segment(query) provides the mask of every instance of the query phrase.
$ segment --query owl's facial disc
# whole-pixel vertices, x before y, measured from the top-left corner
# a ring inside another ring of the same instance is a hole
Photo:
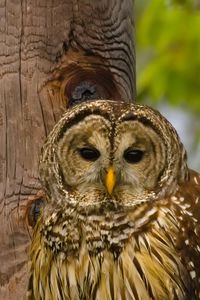
[[[111,125],[109,121],[100,116],[94,115],[90,115],[67,130],[63,138],[58,144],[58,156],[62,170],[64,181],[66,185],[72,188],[72,190],[80,192],[83,196],[85,194],[91,195],[97,193],[105,194],[105,180],[106,172],[110,164],[110,160],[111,146],[109,136],[111,129]]]
[[[148,107],[113,101],[101,100],[83,104],[66,112],[53,130],[44,146],[40,163],[40,178],[48,193],[56,196],[59,195],[59,199],[72,199],[73,203],[93,204],[105,201],[129,206],[139,202],[171,195],[177,190],[178,184],[183,183],[188,177],[188,170],[185,151],[174,128],[159,113]],[[70,198],[72,192],[74,196]]]
[[[165,165],[166,155],[163,143],[157,133],[149,127],[147,127],[137,120],[123,121],[115,125],[111,124],[110,120],[98,115],[89,115],[77,124],[74,125],[66,131],[64,136],[58,144],[58,156],[65,184],[83,195],[89,195],[91,199],[104,199],[106,194],[111,198],[121,200],[134,201],[135,198],[145,198],[148,193],[156,188],[159,177],[162,173]]]
[[[122,194],[126,189],[126,193],[132,197],[144,197],[153,190],[156,189],[159,178],[162,174],[165,166],[166,154],[163,143],[159,136],[154,130],[149,127],[147,127],[137,120],[132,120],[128,121],[125,121],[118,125],[116,129],[116,136],[114,146],[114,154],[113,165],[116,170],[119,184],[116,188],[116,195]]]

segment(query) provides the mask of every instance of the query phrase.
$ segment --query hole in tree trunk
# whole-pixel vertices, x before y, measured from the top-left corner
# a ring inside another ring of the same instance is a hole
[[[54,90],[53,100],[59,99],[62,104],[64,109],[79,103],[91,100],[105,99],[120,100],[121,98],[112,73],[104,60],[100,57],[92,56],[92,53],[87,53],[79,51],[74,51],[69,49],[66,54],[56,68],[52,74],[48,84],[51,87],[50,90]]]
[[[110,76],[107,71],[101,69],[97,70],[85,70],[81,69],[81,70],[66,81],[64,83],[64,96],[66,100],[68,107],[75,105],[79,103],[92,100],[105,99],[120,99],[119,95],[117,94],[117,90]]]
[[[71,92],[71,96],[69,99],[69,106],[71,106],[82,102],[82,101],[86,102],[85,101],[98,99],[102,99],[106,97],[106,96],[102,88],[100,87],[94,82],[87,80],[80,82]]]

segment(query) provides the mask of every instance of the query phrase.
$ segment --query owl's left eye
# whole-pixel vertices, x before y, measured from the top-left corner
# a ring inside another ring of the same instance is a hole
[[[91,148],[85,148],[87,147],[79,149],[80,156],[86,160],[91,161],[95,161],[100,157],[100,153],[97,149]]]
[[[124,152],[124,156],[125,160],[129,163],[133,163],[132,164],[140,162],[142,160],[144,153],[144,152],[140,150],[136,150],[128,149]]]

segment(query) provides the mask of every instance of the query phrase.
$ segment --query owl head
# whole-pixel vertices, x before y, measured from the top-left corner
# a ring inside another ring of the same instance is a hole
[[[160,113],[147,106],[104,100],[99,100],[78,105],[67,111],[51,132],[43,148],[40,163],[40,177],[43,185],[46,189],[50,201],[64,204],[69,202],[79,206],[87,206],[114,203],[120,206],[132,207],[144,202],[171,195],[188,176],[185,151],[174,128]]]

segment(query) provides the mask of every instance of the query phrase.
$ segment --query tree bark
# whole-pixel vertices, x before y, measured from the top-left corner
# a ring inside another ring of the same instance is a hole
[[[75,102],[83,101],[88,98],[103,98],[122,99],[126,101],[132,101],[135,96],[135,60],[133,35],[133,0],[34,0],[12,0],[6,1],[0,0],[0,164],[0,299],[8,299],[17,300],[25,298],[28,273],[28,252],[32,231],[28,216],[32,203],[43,196],[38,177],[38,159],[41,147],[48,133],[59,119],[64,110]]]

